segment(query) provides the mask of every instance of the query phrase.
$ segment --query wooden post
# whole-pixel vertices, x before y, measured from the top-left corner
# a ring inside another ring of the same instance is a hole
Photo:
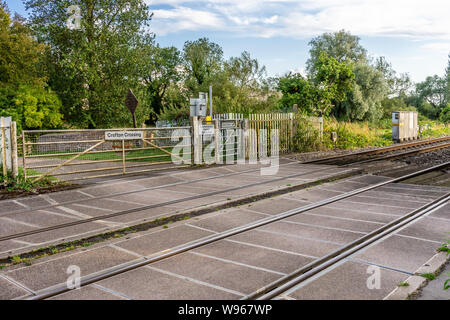
[[[289,139],[289,150],[290,152],[293,148],[294,138],[295,134],[294,129],[295,131],[294,121],[295,123],[295,113],[290,113],[289,115],[290,119],[289,126],[289,130],[291,130],[291,133]]]
[[[223,160],[222,148],[222,138],[220,132],[220,123],[218,119],[214,120],[215,134],[215,163],[218,164],[222,164]]]
[[[11,152],[12,174],[13,178],[17,178],[18,174],[18,166],[17,137],[17,126],[16,122],[12,122],[11,125],[10,144],[11,142]]]
[[[250,146],[249,127],[249,119],[244,119],[243,122],[243,132],[244,142],[243,140],[244,148],[244,155],[245,159],[249,159],[250,155]]]
[[[193,146],[194,164],[202,164],[202,139],[200,129],[200,120],[198,116],[195,116],[191,118],[192,123],[193,137]]]
[[[4,118],[1,118],[1,138],[2,158],[2,166],[4,178],[5,182],[7,179],[7,170],[6,151],[6,129],[4,125]]]
[[[28,180],[27,179],[26,161],[26,141],[25,143],[26,136],[24,131],[22,131],[22,155],[23,167],[23,171],[24,181]]]
[[[126,174],[126,161],[125,144],[125,140],[122,140],[122,158],[123,170],[123,174]]]

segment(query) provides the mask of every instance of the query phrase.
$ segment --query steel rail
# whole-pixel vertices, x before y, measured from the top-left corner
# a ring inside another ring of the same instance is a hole
[[[323,158],[302,162],[306,164],[323,163],[334,160],[339,159],[352,157],[364,155],[369,155],[382,153],[399,150],[420,146],[426,144],[431,144],[450,140],[450,135],[445,137],[437,138],[433,139],[423,140],[411,143],[404,144],[400,144],[392,146],[384,147],[372,150],[362,151],[354,153],[343,154],[341,155]]]
[[[67,201],[56,204],[47,205],[24,209],[8,212],[8,214],[16,214],[48,209],[72,204],[82,202],[98,200],[121,196],[131,194],[154,190],[193,183],[228,177],[248,173],[255,172],[261,170],[261,168],[256,168],[243,171],[224,174],[203,178],[195,179],[184,181],[166,184],[158,186],[150,187],[143,187],[143,188],[131,191],[118,192],[105,195],[88,198],[80,200],[79,199],[75,200]],[[280,167],[283,167],[295,164],[301,164],[301,162],[295,161],[289,163],[280,165]],[[322,169],[319,171],[327,171],[336,168],[329,168],[327,169]],[[154,171],[159,170],[157,169],[146,170],[149,171]],[[315,171],[304,173],[305,174],[314,173]],[[167,167],[159,169],[161,170],[167,169]],[[96,186],[92,188],[98,188]],[[286,177],[287,179],[291,177]]]
[[[378,229],[347,245],[342,248],[327,255],[281,278],[251,294],[241,298],[244,300],[248,300],[252,299],[263,300],[271,299],[281,295],[290,289],[320,272],[341,261],[347,257],[364,248],[383,237],[393,233],[402,227],[420,218],[426,214],[447,203],[450,199],[450,193],[447,194],[398,219],[397,219]]]
[[[206,181],[219,178],[233,176],[247,173],[254,172],[261,170],[261,167],[256,169],[251,169],[239,172],[232,173],[228,174],[219,175],[211,177],[196,179],[175,183],[162,185],[160,186],[144,188],[132,191],[122,192],[101,196],[85,199],[82,201],[96,200],[137,193],[158,189],[168,187],[198,182]],[[76,203],[81,201],[79,200],[74,200],[72,201],[68,201],[53,205],[43,206],[28,209],[18,210],[9,213],[22,213],[34,211],[38,210],[42,210]],[[288,166],[294,164],[314,164],[310,162],[293,161],[289,163],[280,165],[280,167]],[[159,171],[156,169],[152,170],[146,170],[141,172]],[[107,176],[118,176],[123,174],[112,174]],[[323,160],[332,159],[330,158],[325,158]],[[331,158],[339,158],[339,156]],[[83,178],[79,178],[81,179],[76,180],[83,180]],[[168,168],[164,168],[160,170],[167,169]],[[326,171],[331,169],[325,169]]]
[[[168,205],[193,200],[228,192],[269,183],[279,181],[293,177],[324,171],[323,169],[287,177],[283,177],[247,185],[231,188],[224,190],[215,191],[201,195],[196,195],[153,205],[139,207],[110,214],[72,222],[55,226],[37,229],[22,233],[0,237],[0,242],[30,235],[36,234],[68,227],[118,216]],[[192,183],[219,178],[226,176],[242,174],[248,172],[244,171],[242,172],[234,173],[188,181],[166,185],[141,189],[133,191],[125,192],[85,199],[82,202],[110,198],[116,196],[131,194],[162,188],[168,186],[172,186]],[[80,202],[80,199],[52,205],[15,211],[10,213],[20,213],[47,209]],[[256,171],[261,169],[250,169],[249,171]],[[285,164],[285,166],[295,164],[291,163]],[[329,169],[325,169],[325,171],[332,169],[332,168]]]
[[[218,190],[203,194],[190,196],[184,198],[176,199],[164,202],[120,211],[109,214],[94,217],[49,227],[41,228],[19,233],[0,237],[0,242],[40,233],[51,231],[64,228],[96,221],[103,220],[115,217],[137,212],[174,204],[187,201],[195,200],[216,195],[261,185],[284,180],[287,179],[317,172],[322,172],[325,170],[322,169],[311,172],[305,172],[287,177],[281,177],[273,179],[230,188],[223,190]],[[92,199],[85,199],[84,202],[88,200],[94,200]],[[57,207],[62,205],[54,205]],[[332,178],[330,176],[326,179]],[[338,173],[341,175],[344,173]]]
[[[401,158],[417,154],[425,153],[450,147],[450,142],[445,143],[426,147],[409,151],[378,157],[370,159],[363,160],[351,163],[351,165],[371,162],[383,160],[389,160],[394,159]]]
[[[136,269],[188,251],[250,230],[308,211],[320,207],[339,201],[364,192],[375,189],[388,184],[398,182],[448,166],[450,162],[445,162],[447,163],[418,171],[398,178],[392,179],[345,193],[340,195],[301,207],[293,209],[277,215],[268,217],[230,230],[209,236],[171,249],[165,250],[158,254],[150,256],[144,257],[142,261],[135,262],[109,270],[105,272],[88,276],[80,280],[80,287],[88,285],[116,275]],[[35,295],[25,298],[25,300],[40,300],[52,297],[70,291],[70,290],[65,284],[52,289],[39,291]]]

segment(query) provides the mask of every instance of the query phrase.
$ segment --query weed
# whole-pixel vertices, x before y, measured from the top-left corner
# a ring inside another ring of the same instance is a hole
[[[21,260],[20,256],[13,256],[12,259],[13,264],[18,264],[22,262],[22,258]]]
[[[23,263],[27,266],[31,266],[32,264],[32,263],[31,259],[25,258],[21,260],[23,261]]]
[[[407,282],[401,282],[397,285],[400,287],[408,287],[409,285],[409,283]]]
[[[419,275],[431,281],[432,280],[433,280],[437,277],[432,273],[423,273]]]

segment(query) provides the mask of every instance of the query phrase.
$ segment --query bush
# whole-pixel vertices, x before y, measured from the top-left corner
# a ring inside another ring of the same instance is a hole
[[[55,93],[50,90],[35,86],[21,86],[18,88],[8,87],[0,87],[0,115],[5,117],[10,116],[17,122],[18,130],[27,129],[52,129],[62,126],[62,115],[60,111],[62,107],[60,99]]]
[[[441,111],[440,117],[440,121],[447,125],[450,121],[450,103],[448,103],[446,107]]]
[[[316,151],[321,149],[321,143],[319,131],[312,124],[307,116],[301,114],[297,114],[295,121],[296,121],[296,131],[294,135],[294,150],[298,152],[307,152]]]
[[[350,149],[367,147],[372,146],[385,146],[392,143],[391,134],[390,130],[377,128],[377,127],[366,122],[339,122],[334,119],[327,119],[324,124],[323,143],[324,148],[329,149],[334,148],[334,144],[331,138],[331,132],[337,132],[337,149]]]

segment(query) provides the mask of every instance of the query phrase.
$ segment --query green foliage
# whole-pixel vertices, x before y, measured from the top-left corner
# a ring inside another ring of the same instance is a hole
[[[309,74],[315,74],[317,65],[316,63],[323,52],[327,53],[329,56],[334,58],[340,63],[344,62],[349,64],[359,62],[367,62],[367,50],[359,44],[359,37],[352,35],[344,30],[332,33],[325,33],[311,40],[309,44],[311,46],[310,53],[310,57],[307,62],[307,69]]]
[[[11,85],[15,86],[22,84],[42,85],[45,79],[42,73],[42,55],[46,46],[39,43],[32,38],[27,27],[25,25],[23,19],[18,16],[11,20],[6,4],[0,0],[0,86],[5,85]]]
[[[68,2],[64,0],[45,1],[37,0],[26,0],[26,7],[31,10],[30,24],[39,40],[48,44],[49,48],[46,53],[46,64],[49,74],[49,84],[62,98],[64,119],[81,127],[95,128],[121,126],[130,126],[132,122],[131,115],[124,105],[124,100],[127,92],[131,87],[142,103],[143,99],[141,69],[146,57],[140,49],[153,42],[153,37],[147,30],[151,16],[148,6],[143,0],[124,0],[102,1],[87,0],[77,2],[81,10],[81,25],[79,29],[69,29],[66,23],[68,16],[67,12]],[[137,120],[140,125],[148,118],[150,113],[146,104],[140,104]]]
[[[440,121],[446,124],[448,124],[450,121],[450,103],[448,103],[446,107],[443,109],[442,110],[440,116]]]
[[[436,278],[435,274],[431,273],[423,273],[419,275],[431,281],[436,279]]]
[[[325,120],[324,125],[323,144],[326,149],[330,149],[334,148],[334,144],[331,138],[331,132],[337,132],[337,149],[348,149],[361,148],[371,146],[385,146],[392,143],[391,133],[387,134],[385,130],[379,129],[371,125],[367,122],[354,123],[348,122],[340,122],[332,118]]]
[[[162,48],[157,45],[155,46],[150,44],[143,47],[142,51],[145,58],[141,66],[140,74],[142,74],[145,85],[145,89],[146,95],[144,99],[149,107],[151,108],[152,116],[151,120],[154,121],[167,105],[171,106],[171,97],[166,99],[169,90],[174,88],[182,78],[182,76],[178,69],[181,62],[181,54],[177,48],[173,47]]]
[[[334,102],[341,102],[346,99],[346,94],[351,88],[353,84],[354,75],[349,65],[345,63],[340,63],[334,57],[329,57],[326,53],[322,52],[315,63],[314,68],[314,72],[309,79],[305,79],[301,74],[290,74],[279,79],[278,89],[282,92],[283,96],[280,102],[282,106],[287,107],[297,104],[301,111],[311,115],[328,115],[332,108]]]
[[[422,137],[425,138],[438,137],[448,135],[450,135],[450,127],[439,122],[427,119],[421,120],[419,118],[419,125],[422,129]]]
[[[405,97],[408,93],[409,90],[413,87],[413,83],[409,75],[410,74],[405,73],[398,75],[396,71],[393,69],[391,64],[387,61],[385,57],[379,57],[375,59],[374,66],[376,69],[383,73],[386,83],[388,87],[388,92],[389,96],[397,98],[400,97]]]
[[[60,182],[53,177],[46,177],[34,183],[31,179],[25,179],[22,167],[19,167],[19,172],[17,178],[13,178],[9,172],[7,177],[4,177],[3,174],[0,174],[0,181],[7,181],[0,187],[9,191],[17,191],[15,190],[24,191],[29,191],[41,188],[57,185],[64,184],[64,182]],[[32,170],[27,170],[27,176],[36,175],[40,174],[39,172]]]
[[[313,126],[308,116],[304,114],[298,113],[295,119],[295,124],[296,130],[294,135],[293,144],[294,150],[298,152],[307,152],[316,151],[321,148],[321,141],[320,137],[319,130]]]
[[[17,123],[19,131],[23,129],[49,129],[61,127],[62,123],[62,115],[60,111],[62,107],[59,97],[49,89],[45,89],[37,86],[27,86],[23,85],[16,89],[10,86],[4,87],[0,87],[0,104],[2,107],[0,110],[0,116],[12,116]]]
[[[381,72],[367,64],[363,63],[358,63],[354,66],[353,71],[355,74],[355,82],[351,91],[348,95],[347,100],[338,104],[334,113],[336,117],[351,120],[349,121],[362,120],[367,120],[372,121],[380,119],[383,116],[382,103],[387,94],[387,88],[383,74]]]
[[[440,77],[436,75],[431,77],[427,77],[426,80],[420,83],[416,84],[416,88],[415,92],[412,96],[407,99],[409,103],[415,106],[418,110],[420,112],[426,116],[431,119],[438,119],[442,111],[446,105],[447,93],[447,79],[444,77]]]
[[[222,71],[223,51],[221,47],[217,44],[212,42],[206,38],[201,38],[195,41],[187,41],[184,46],[183,55],[185,67],[188,77],[186,81],[186,85],[190,90],[192,92],[205,91],[215,76]]]

